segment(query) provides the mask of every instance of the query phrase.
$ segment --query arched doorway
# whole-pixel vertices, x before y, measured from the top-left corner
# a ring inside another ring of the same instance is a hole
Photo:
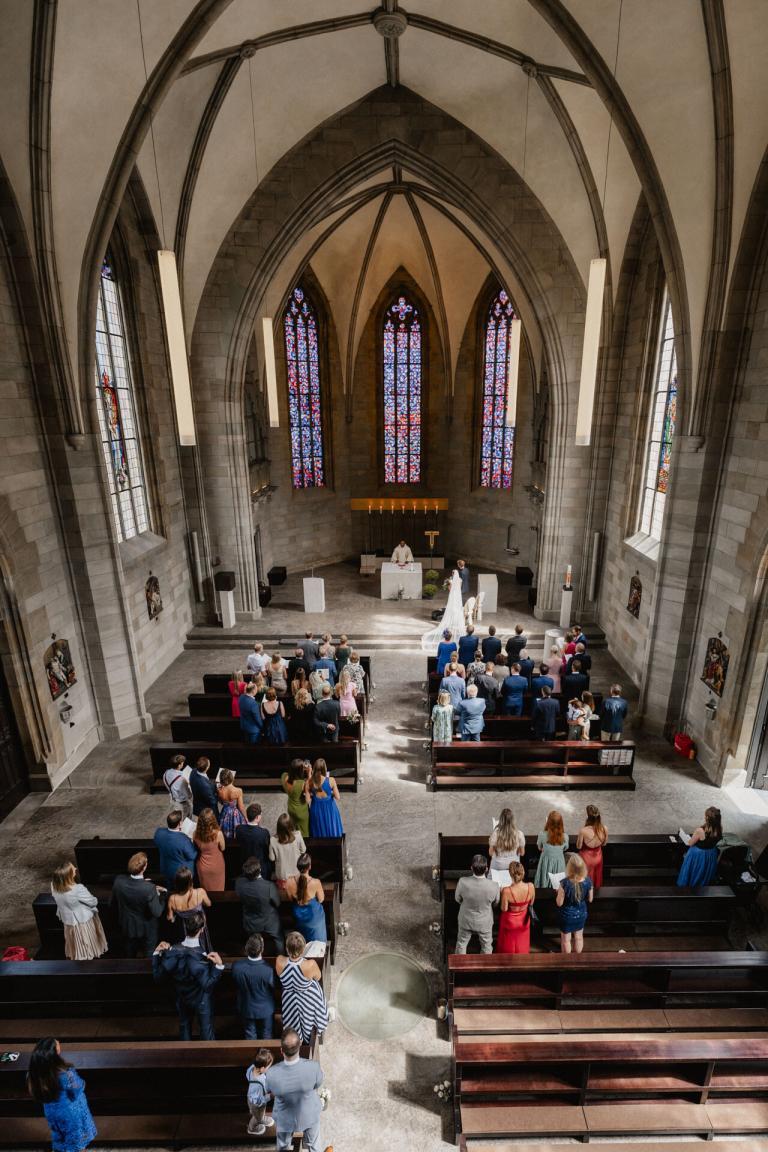
[[[0,821],[4,819],[30,790],[29,770],[14,713],[3,661],[0,659]]]

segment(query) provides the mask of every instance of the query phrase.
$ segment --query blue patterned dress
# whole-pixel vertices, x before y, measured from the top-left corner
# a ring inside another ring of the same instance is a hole
[[[59,1073],[60,1093],[56,1100],[44,1104],[44,1113],[51,1130],[53,1152],[81,1152],[97,1137],[97,1131],[84,1093],[85,1083],[73,1067]]]

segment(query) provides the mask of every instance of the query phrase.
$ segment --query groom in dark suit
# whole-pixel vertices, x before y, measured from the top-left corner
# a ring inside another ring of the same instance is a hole
[[[167,890],[157,886],[144,876],[148,863],[147,855],[142,852],[133,855],[128,862],[128,875],[118,875],[113,884],[111,901],[116,907],[119,926],[126,945],[126,954],[130,959],[143,954],[150,956],[158,940],[158,918],[162,915],[165,905],[163,896]]]
[[[153,976],[158,981],[169,976],[173,978],[176,989],[176,1002],[180,1020],[180,1038],[184,1041],[192,1040],[192,1025],[196,1015],[199,1021],[201,1040],[214,1040],[212,991],[225,968],[217,952],[204,953],[200,943],[200,936],[204,927],[204,918],[199,915],[190,915],[185,922],[186,937],[183,943],[172,947],[166,940],[159,943],[152,956]]]
[[[461,583],[461,588],[462,602],[464,602],[469,598],[470,592],[470,570],[463,559],[457,559],[457,569]]]

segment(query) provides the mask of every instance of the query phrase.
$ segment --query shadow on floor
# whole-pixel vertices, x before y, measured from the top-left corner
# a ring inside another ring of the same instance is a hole
[[[433,1114],[440,1116],[442,1125],[442,1138],[448,1142],[453,1143],[453,1124],[451,1104],[441,1100],[437,1093],[433,1091],[433,1085],[451,1078],[450,1062],[441,1056],[422,1056],[411,1053],[406,1053],[406,1073],[404,1081],[390,1081],[388,1085],[388,1097],[392,1100],[405,1101]]]

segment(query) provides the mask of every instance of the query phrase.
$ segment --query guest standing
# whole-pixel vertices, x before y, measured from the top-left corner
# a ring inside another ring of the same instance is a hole
[[[267,669],[267,677],[271,688],[275,691],[277,698],[282,699],[288,694],[288,666],[285,660],[281,657],[279,653],[274,653]]]
[[[262,643],[255,643],[253,652],[248,657],[246,663],[247,671],[252,674],[263,673],[269,659],[264,653]]]
[[[455,893],[456,902],[460,905],[458,916],[458,931],[456,949],[456,954],[465,954],[472,935],[478,934],[481,953],[488,954],[492,953],[493,907],[499,904],[499,888],[493,881],[487,878],[487,861],[483,855],[478,854],[473,857],[470,876],[461,876],[458,882]]]
[[[505,677],[501,685],[501,695],[502,713],[507,715],[516,716],[522,715],[523,708],[524,694],[528,689],[528,681],[520,673],[519,664],[515,662],[511,665],[509,675]]]
[[[158,887],[144,876],[149,861],[144,853],[140,852],[133,855],[128,862],[128,875],[120,875],[115,878],[112,891],[112,901],[116,904],[119,927],[125,942],[127,956],[132,959],[143,953],[148,956],[152,953],[158,938],[158,919],[163,913],[165,888]]]
[[[530,936],[531,908],[535,899],[535,888],[533,884],[525,882],[525,871],[522,863],[513,861],[509,867],[511,884],[503,888],[500,895],[500,917],[496,951],[500,954],[528,954],[530,950]]]
[[[351,654],[351,649],[348,643],[348,637],[344,634],[340,634],[339,645],[336,649],[335,653],[335,657],[337,672],[340,675],[348,662]]]
[[[329,776],[326,761],[319,757],[314,764],[312,777],[307,781],[305,790],[309,809],[309,835],[313,838],[337,838],[345,835],[338,805],[340,801],[338,787],[335,780]]]
[[[297,744],[312,744],[316,738],[314,719],[315,704],[311,694],[307,689],[302,689],[296,695],[294,701],[294,707],[288,719],[288,725],[292,743]]]
[[[324,888],[322,882],[311,876],[311,856],[306,852],[297,860],[298,878],[288,878],[285,883],[284,894],[292,903],[296,929],[304,936],[305,940],[327,942],[327,929],[323,905],[324,897]]]
[[[309,678],[309,685],[314,702],[317,703],[322,699],[323,694],[323,690],[327,685],[327,680],[323,675],[321,670],[316,670],[314,666]]]
[[[190,784],[193,797],[193,814],[197,817],[204,808],[211,808],[215,813],[218,809],[216,786],[209,776],[210,760],[206,757],[201,757],[196,760],[195,769],[190,778]]]
[[[240,718],[239,698],[245,692],[246,684],[242,670],[238,670],[234,674],[232,678],[228,683],[228,690],[231,697],[231,715],[235,718]]]
[[[252,744],[258,743],[261,735],[262,720],[260,707],[256,699],[258,687],[257,683],[253,681],[247,685],[244,694],[239,697],[240,725],[243,736],[244,742]]]
[[[251,857],[257,858],[261,865],[262,873],[268,880],[271,875],[271,868],[269,858],[269,852],[270,832],[261,825],[262,813],[261,804],[253,803],[246,808],[246,823],[241,825],[236,829],[235,838],[240,850],[242,862]]]
[[[357,652],[352,651],[346,668],[354,683],[356,695],[365,694],[365,682],[366,676],[365,671],[360,661],[360,657]]]
[[[173,879],[173,892],[168,896],[167,911],[167,920],[173,924],[179,921],[181,928],[179,935],[179,941],[186,938],[186,925],[192,916],[202,917],[203,922],[202,943],[205,951],[210,951],[211,945],[205,913],[205,909],[211,907],[211,901],[203,887],[195,888],[193,882],[193,873],[189,867],[179,867]]]
[[[623,738],[623,725],[626,719],[629,705],[622,695],[621,685],[613,684],[610,689],[610,696],[603,701],[600,717],[600,739],[606,742],[620,742]]]
[[[63,1060],[61,1053],[61,1046],[56,1038],[47,1038],[39,1041],[31,1054],[27,1079],[27,1088],[31,1097],[43,1106],[44,1115],[50,1127],[53,1152],[82,1152],[96,1139],[97,1131],[85,1094],[85,1084],[73,1066]]]
[[[263,876],[261,866],[254,856],[243,862],[242,875],[235,880],[235,892],[242,906],[242,920],[244,930],[248,936],[255,933],[270,936],[279,955],[284,945],[284,935],[279,913],[281,903],[279,891],[275,884]]]
[[[446,665],[451,662],[452,657],[458,651],[457,646],[452,639],[452,633],[448,628],[443,633],[444,639],[438,644],[437,653],[437,660],[436,669],[437,675],[443,676]]]
[[[470,665],[474,661],[479,645],[478,641],[474,633],[474,625],[467,625],[466,634],[459,639],[458,648],[458,661],[466,666]]]
[[[483,673],[477,676],[475,681],[478,691],[478,695],[486,704],[486,715],[495,714],[500,693],[500,684],[494,675],[494,664],[490,662],[484,666]]]
[[[225,969],[218,952],[204,952],[201,940],[204,927],[203,917],[190,916],[185,925],[186,934],[183,944],[171,946],[167,941],[161,941],[153,953],[153,976],[157,982],[169,976],[173,979],[176,992],[176,1003],[180,1025],[180,1037],[182,1041],[192,1041],[192,1029],[195,1018],[199,1020],[200,1040],[215,1041],[213,1017],[212,991]]]
[[[82,884],[78,882],[75,865],[68,862],[56,868],[51,881],[51,893],[56,904],[57,916],[63,925],[65,957],[70,960],[95,960],[109,950],[98,911],[98,899]]]
[[[681,887],[701,887],[709,885],[713,882],[717,870],[718,858],[717,846],[723,836],[720,810],[715,807],[710,807],[705,811],[703,824],[695,829],[691,837],[676,883]]]
[[[321,1036],[327,1028],[330,1018],[321,982],[321,969],[315,960],[304,957],[306,942],[299,932],[291,932],[286,939],[286,956],[277,956],[275,970],[281,984],[281,1014],[284,1028],[294,1028],[304,1043],[309,1043],[314,1029]]]
[[[532,721],[534,737],[543,740],[550,740],[555,737],[560,711],[558,702],[551,697],[551,689],[545,685],[541,690],[541,697],[534,701],[532,712]]]
[[[453,723],[454,711],[450,694],[446,691],[440,691],[437,698],[437,702],[433,707],[431,715],[432,733],[432,744],[451,744],[453,737]]]
[[[536,888],[550,887],[550,873],[562,873],[566,871],[565,858],[565,852],[568,846],[568,838],[565,832],[562,815],[556,810],[551,810],[548,815],[543,832],[539,833],[537,840],[537,846],[540,852],[534,881]]]
[[[263,960],[263,937],[256,933],[249,936],[245,946],[245,958],[237,960],[232,967],[232,977],[236,988],[238,1011],[243,1024],[245,1039],[272,1039],[275,1008],[274,992],[275,978],[274,968]]]
[[[200,813],[194,837],[194,843],[198,850],[197,873],[200,884],[208,891],[222,891],[226,888],[225,875],[225,840],[213,809],[207,808]]]
[[[193,814],[193,796],[189,780],[192,774],[191,768],[186,772],[185,757],[181,755],[173,756],[171,767],[163,774],[163,782],[169,796],[170,807],[181,812],[183,818],[190,818]]]
[[[311,762],[298,758],[291,761],[288,771],[281,775],[281,788],[288,797],[288,814],[294,827],[304,836],[309,836],[309,812],[306,794],[306,784],[311,772]]]
[[[319,1152],[320,1120],[323,1105],[317,1092],[323,1081],[323,1074],[318,1062],[300,1059],[301,1037],[294,1031],[288,1029],[283,1032],[281,1044],[283,1060],[270,1068],[266,1075],[266,1089],[274,1096],[273,1117],[275,1121],[278,1152],[284,1152],[294,1147],[293,1138],[295,1132],[302,1132],[302,1145],[306,1152]]]
[[[262,1136],[270,1128],[275,1128],[274,1118],[266,1116],[266,1108],[271,1096],[266,1085],[266,1074],[274,1062],[273,1054],[268,1049],[262,1048],[256,1051],[253,1061],[246,1071],[246,1079],[248,1083],[247,1099],[250,1117],[246,1132],[251,1136]]]
[[[280,746],[286,744],[288,740],[288,734],[285,719],[285,710],[282,701],[277,698],[274,686],[268,689],[261,705],[262,715],[262,739],[264,743],[274,746]]]
[[[188,836],[181,830],[182,820],[181,811],[171,811],[166,818],[166,828],[159,828],[154,832],[153,841],[158,850],[160,872],[167,884],[171,884],[179,868],[194,869],[197,856],[197,851]]]
[[[355,684],[346,667],[344,667],[341,672],[336,689],[340,706],[340,711],[341,717],[357,715],[358,711]]]
[[[479,698],[477,685],[471,683],[466,691],[468,698],[459,702],[455,709],[458,722],[460,736],[463,741],[479,742],[484,726],[485,700]]]
[[[510,667],[514,664],[519,662],[521,652],[526,648],[528,639],[524,632],[523,626],[518,624],[515,627],[513,635],[508,638],[505,648],[508,657],[507,662]]]
[[[535,665],[533,660],[524,649],[520,654],[518,661],[520,669],[520,675],[524,677],[530,685]]]
[[[489,839],[489,853],[491,864],[491,878],[494,879],[494,872],[508,872],[512,863],[520,862],[526,847],[525,837],[522,831],[517,828],[513,811],[509,808],[505,808],[501,811],[498,823],[493,830]]]
[[[305,657],[303,648],[298,644],[293,655],[288,664],[288,679],[291,686],[301,672],[306,682],[313,668]],[[293,694],[293,686],[291,690]]]
[[[585,824],[579,831],[577,836],[576,847],[582,858],[587,869],[587,873],[594,887],[599,888],[603,883],[603,848],[608,840],[608,832],[602,822],[599,809],[594,805],[588,805],[586,809],[587,816]]]
[[[440,683],[440,692],[447,692],[451,700],[454,710],[455,710],[466,695],[466,686],[464,678],[458,674],[458,666],[449,664],[446,668],[446,673]]]
[[[501,641],[496,634],[496,629],[494,625],[490,625],[488,631],[488,636],[482,640],[481,645],[483,660],[487,663],[495,663],[502,649]]]
[[[341,714],[339,701],[332,698],[332,691],[330,685],[326,683],[323,687],[321,699],[315,706],[314,724],[316,731],[324,742],[338,742]]]
[[[557,893],[556,902],[559,912],[559,919],[561,938],[561,952],[566,953],[583,952],[583,933],[587,918],[587,904],[592,902],[594,890],[583,859],[578,854],[572,854],[566,867],[566,875],[560,882]]]
[[[549,666],[546,662],[540,665],[538,675],[533,675],[531,679],[531,690],[535,699],[541,696],[543,687],[549,687],[550,693],[554,693],[554,679],[549,673]]]
[[[290,816],[283,813],[277,820],[276,829],[276,835],[270,839],[270,859],[274,865],[274,879],[278,889],[284,890],[287,879],[298,876],[297,864],[299,857],[307,851],[301,831],[296,831]]]
[[[547,659],[548,676],[553,680],[552,690],[553,694],[558,695],[561,690],[561,672],[563,663],[560,650],[556,644],[550,647],[550,653]]]
[[[461,584],[461,589],[462,601],[464,601],[469,597],[470,591],[470,570],[463,559],[457,559],[457,570]]]

